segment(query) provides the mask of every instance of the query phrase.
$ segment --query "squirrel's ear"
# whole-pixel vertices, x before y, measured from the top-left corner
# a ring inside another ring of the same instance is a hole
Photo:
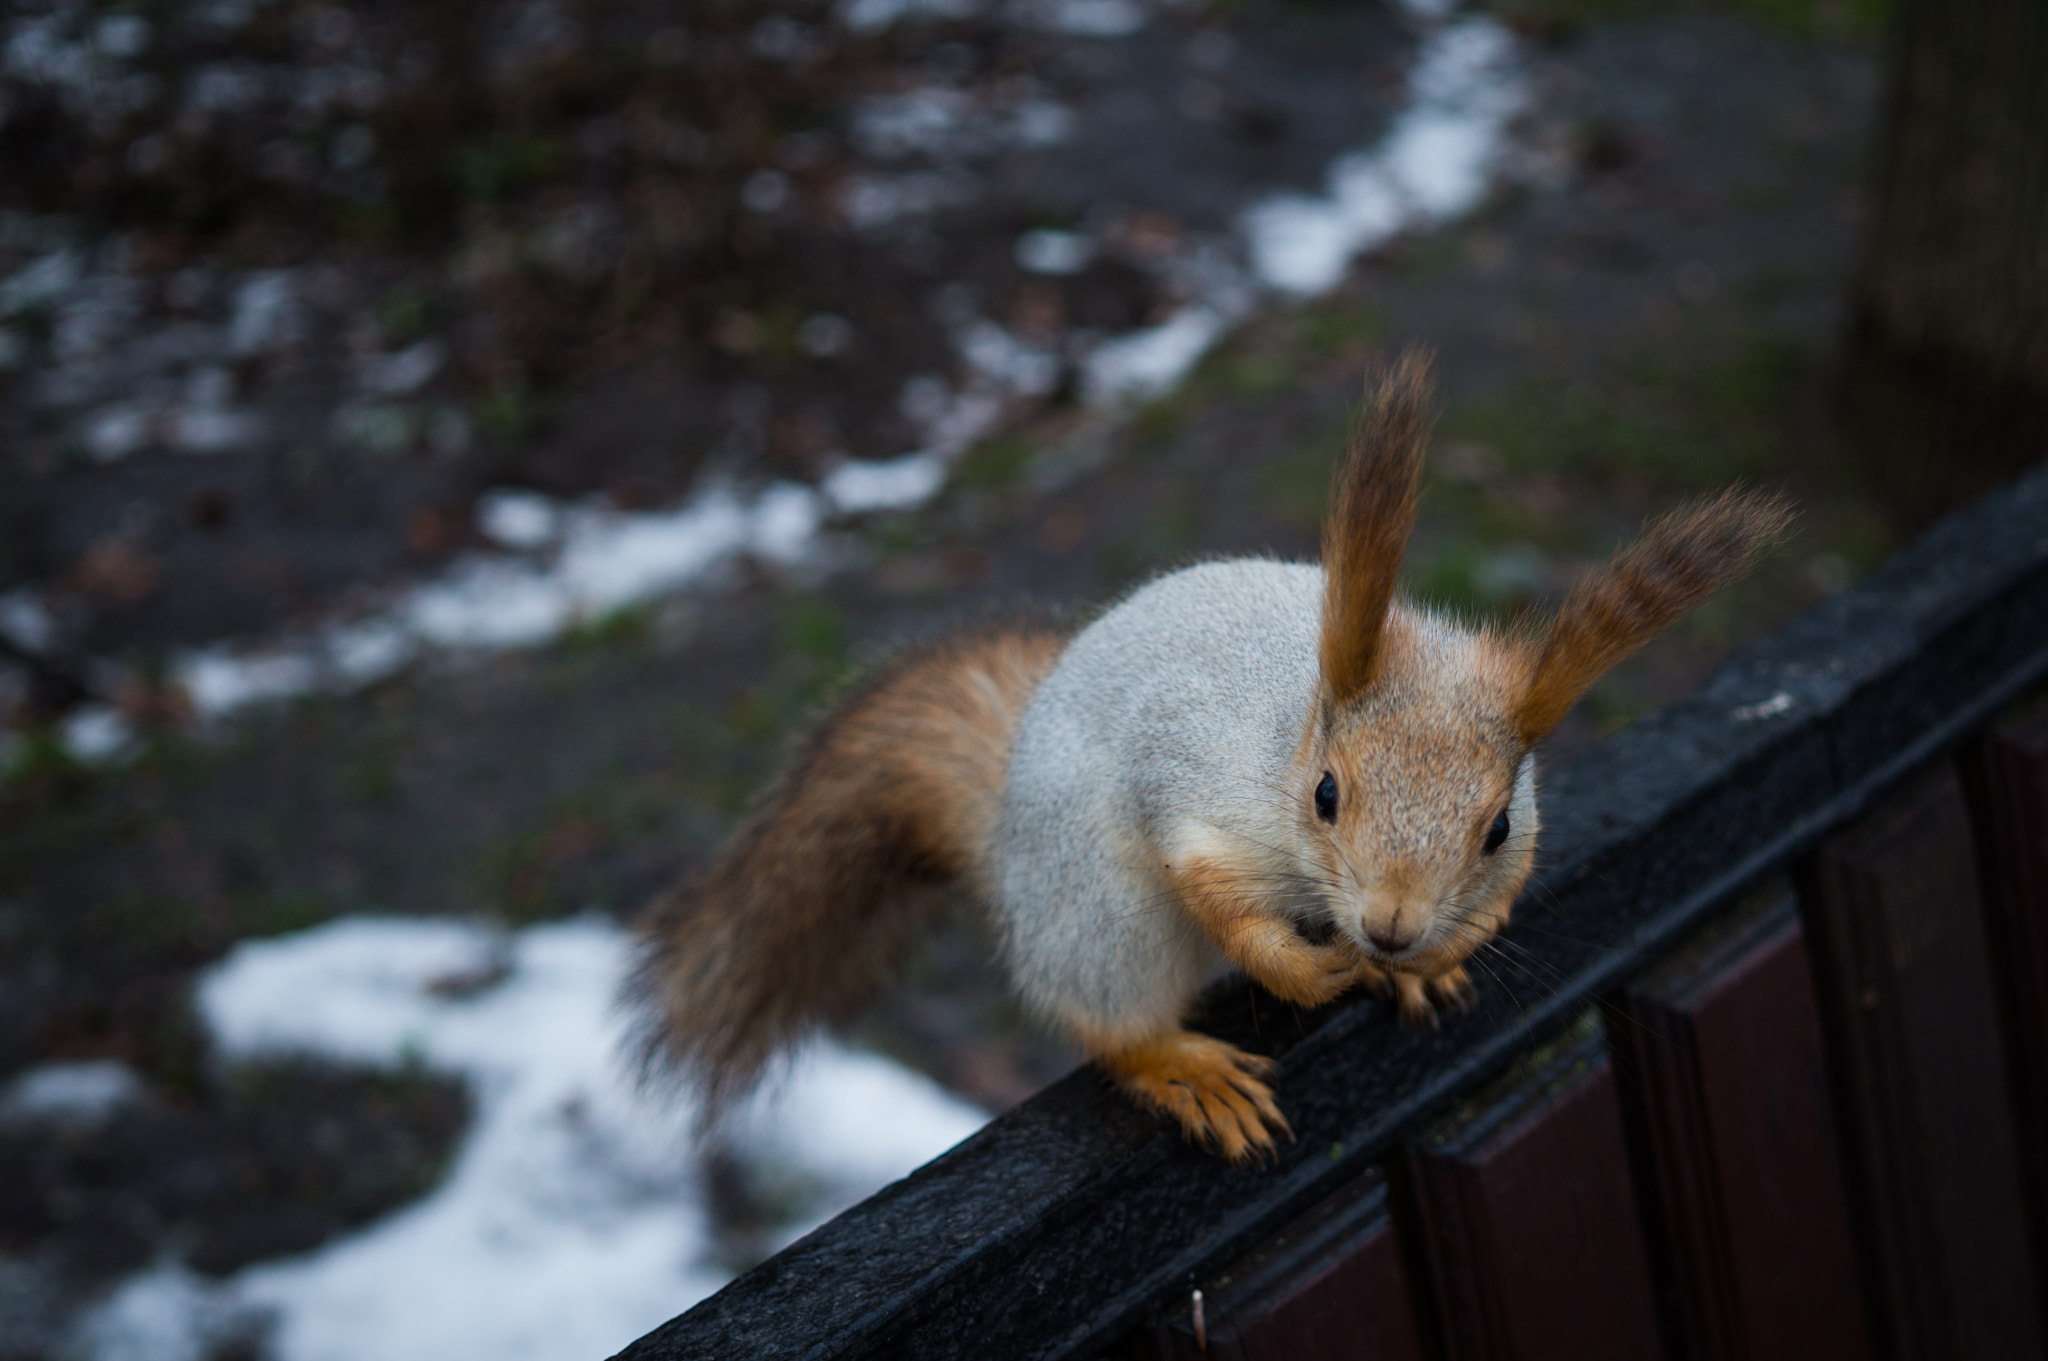
[[[1605,567],[1579,583],[1564,603],[1531,667],[1527,684],[1511,717],[1524,745],[1538,742],[1560,722],[1575,700],[1600,676],[1725,585],[1745,574],[1761,552],[1785,535],[1795,515],[1788,501],[1777,495],[1731,489],[1654,520]]]
[[[1337,474],[1323,537],[1324,596],[1320,646],[1321,676],[1330,698],[1341,706],[1369,688],[1376,671],[1380,639],[1415,516],[1416,486],[1429,431],[1430,359],[1425,351],[1410,347],[1375,381],[1368,411]]]

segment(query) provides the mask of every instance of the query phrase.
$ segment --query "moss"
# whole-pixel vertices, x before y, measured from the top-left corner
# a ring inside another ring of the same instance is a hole
[[[777,609],[777,643],[783,652],[822,672],[835,672],[844,667],[848,651],[851,627],[844,613],[831,601],[823,596],[805,593],[791,593],[783,598]]]
[[[1140,449],[1157,450],[1175,442],[1185,430],[1191,413],[1192,401],[1185,384],[1182,389],[1144,404],[1129,418],[1127,428],[1130,438]]]
[[[655,609],[648,605],[630,605],[615,608],[579,621],[563,636],[559,645],[562,654],[572,659],[594,656],[601,657],[644,652],[651,645],[656,633]]]
[[[465,198],[475,203],[498,204],[526,189],[558,176],[569,162],[566,152],[559,140],[545,137],[523,136],[460,144],[452,153],[454,177]]]
[[[533,416],[531,397],[524,384],[506,381],[493,385],[472,403],[471,416],[476,426],[495,444],[508,449],[523,446],[532,432]]]
[[[303,930],[328,920],[340,913],[337,905],[315,894],[304,892],[283,891],[270,893],[246,893],[232,900],[233,933],[237,938],[281,935]]]
[[[1867,41],[1880,36],[1891,19],[1892,0],[1491,0],[1490,9],[1500,18],[1527,33],[1554,40],[1570,37],[1588,25],[1653,13],[1692,9],[1738,13],[1798,38]]]
[[[1872,40],[1883,33],[1891,18],[1891,0],[1720,0],[1722,5],[1792,35],[1805,38]]]
[[[1291,339],[1298,354],[1303,357],[1321,358],[1360,353],[1378,344],[1386,337],[1387,327],[1382,315],[1367,303],[1340,294],[1307,306],[1294,315],[1291,326]]]
[[[1348,414],[1324,421],[1314,432],[1265,461],[1255,480],[1256,492],[1268,514],[1311,533],[1317,530],[1326,511],[1332,475],[1347,446],[1353,427],[1353,417]]]
[[[1029,471],[1036,451],[1032,443],[1020,435],[1008,434],[984,440],[969,448],[954,465],[952,480],[956,486],[974,490],[1005,491],[1020,485]]]
[[[1445,439],[1475,441],[1498,452],[1511,471],[1637,481],[1658,495],[1680,494],[1739,478],[1764,476],[1775,470],[1784,414],[1797,388],[1810,379],[1814,363],[1804,349],[1767,336],[1744,346],[1730,361],[1700,365],[1653,356],[1609,377],[1562,382],[1525,378],[1503,394],[1453,409],[1442,424]]]
[[[909,514],[896,514],[878,517],[864,526],[867,542],[880,561],[889,561],[913,555],[930,547],[933,537],[930,524],[925,517]]]
[[[437,326],[437,310],[428,295],[417,288],[403,286],[387,291],[376,303],[374,313],[379,328],[388,344],[395,346],[406,345],[431,333]]]
[[[399,769],[396,754],[384,746],[372,745],[357,749],[342,758],[339,777],[342,789],[349,798],[360,803],[375,806],[390,806],[396,802],[400,789]]]

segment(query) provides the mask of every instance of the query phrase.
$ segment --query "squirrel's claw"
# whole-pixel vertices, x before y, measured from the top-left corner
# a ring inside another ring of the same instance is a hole
[[[1430,979],[1428,985],[1430,994],[1437,1002],[1453,1004],[1462,1013],[1470,1012],[1477,1001],[1477,989],[1464,967],[1460,965]]]
[[[1275,1133],[1292,1138],[1291,1128],[1273,1100],[1265,1079],[1274,1069],[1271,1060],[1245,1052],[1217,1039],[1177,1030],[1138,1043],[1097,1051],[1096,1059],[1138,1103],[1175,1118],[1190,1140],[1213,1148],[1234,1165],[1271,1159],[1277,1152]]]
[[[1399,998],[1398,1006],[1402,1021],[1414,1026],[1427,1025],[1435,1029],[1439,1024],[1439,1005],[1454,1005],[1461,1013],[1470,1011],[1476,999],[1476,989],[1463,966],[1457,966],[1428,979],[1416,975],[1402,974],[1394,979]]]

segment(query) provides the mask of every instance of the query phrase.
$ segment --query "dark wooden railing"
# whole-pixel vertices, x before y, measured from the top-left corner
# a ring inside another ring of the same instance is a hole
[[[1548,777],[1544,870],[1493,957],[1479,1008],[1432,1031],[1406,1031],[1373,999],[1301,1014],[1239,982],[1214,989],[1202,1025],[1279,1060],[1279,1094],[1298,1136],[1273,1167],[1226,1169],[1079,1071],[628,1348],[630,1361],[684,1358],[1597,1358],[2042,1357],[2048,1190],[2048,709],[2024,704],[2048,674],[2048,469],[1948,521],[1874,574],[1738,657],[1690,699],[1635,725]]]

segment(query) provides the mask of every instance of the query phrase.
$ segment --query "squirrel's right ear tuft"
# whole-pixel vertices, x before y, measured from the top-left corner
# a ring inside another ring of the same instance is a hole
[[[1367,410],[1336,478],[1323,537],[1324,596],[1319,659],[1324,687],[1339,706],[1359,696],[1371,685],[1377,670],[1381,637],[1415,516],[1417,483],[1431,426],[1431,362],[1427,351],[1412,346],[1373,381]]]

